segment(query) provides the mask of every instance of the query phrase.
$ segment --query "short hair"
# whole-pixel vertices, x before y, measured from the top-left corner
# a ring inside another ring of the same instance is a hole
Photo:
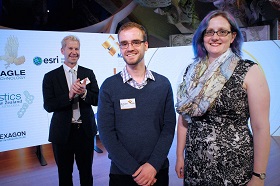
[[[207,14],[203,20],[202,20],[197,29],[194,35],[192,42],[193,49],[194,55],[194,60],[197,61],[200,59],[204,59],[207,55],[208,53],[205,48],[203,40],[204,36],[204,34],[208,26],[211,19],[218,16],[222,16],[224,18],[229,22],[231,29],[232,32],[236,32],[236,36],[233,42],[234,43],[231,43],[230,47],[235,54],[240,57],[241,57],[242,53],[241,50],[243,42],[243,37],[238,25],[235,19],[229,12],[220,10],[214,10]]]
[[[118,33],[118,39],[119,37],[120,32],[125,31],[123,30],[127,30],[133,28],[138,28],[140,31],[141,29],[141,31],[143,35],[143,40],[146,41],[147,41],[148,37],[148,35],[147,31],[144,26],[141,25],[134,22],[128,22],[124,24],[119,28]]]
[[[74,35],[67,35],[69,36],[65,36],[62,40],[61,42],[61,46],[63,49],[66,45],[66,40],[77,41],[80,45],[80,41],[78,37]]]

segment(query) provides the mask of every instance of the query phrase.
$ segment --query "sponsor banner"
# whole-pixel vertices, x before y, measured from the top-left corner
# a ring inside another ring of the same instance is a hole
[[[81,45],[81,56],[78,63],[93,70],[97,78],[99,87],[104,79],[116,73],[116,66],[123,61],[119,51],[116,35],[106,34],[81,33],[75,32],[56,32],[36,31],[14,30],[0,30],[0,120],[0,152],[10,150],[49,143],[48,139],[49,125],[52,113],[48,113],[43,109],[42,82],[45,73],[62,65],[64,61],[64,57],[60,51],[62,38],[70,34],[76,35],[80,39]],[[96,107],[92,107],[96,111]]]

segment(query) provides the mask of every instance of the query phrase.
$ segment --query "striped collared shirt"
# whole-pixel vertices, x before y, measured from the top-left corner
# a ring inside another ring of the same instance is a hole
[[[155,80],[154,76],[153,76],[151,71],[146,68],[146,71],[144,79],[142,82],[143,83],[137,83],[128,72],[125,66],[124,69],[120,72],[122,73],[120,73],[123,79],[123,83],[127,83],[133,87],[137,89],[142,89],[146,84],[147,86],[148,80],[149,79],[150,79],[154,81],[155,81]]]

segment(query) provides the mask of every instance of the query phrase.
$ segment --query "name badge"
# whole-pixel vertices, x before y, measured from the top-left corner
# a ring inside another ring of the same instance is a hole
[[[122,110],[127,109],[132,109],[136,108],[136,105],[135,98],[130,98],[132,99],[121,99],[120,102],[120,107]]]

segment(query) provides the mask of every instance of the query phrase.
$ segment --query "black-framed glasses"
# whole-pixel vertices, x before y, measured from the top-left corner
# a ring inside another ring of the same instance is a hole
[[[216,32],[218,36],[224,37],[231,33],[232,33],[232,31],[222,30],[215,31],[213,30],[206,30],[204,34],[204,36],[214,36],[214,35]]]
[[[144,41],[138,40],[132,40],[131,42],[123,41],[119,43],[120,48],[123,49],[127,49],[129,45],[130,44],[135,47],[139,47],[141,44],[142,43],[147,42],[143,40]]]

